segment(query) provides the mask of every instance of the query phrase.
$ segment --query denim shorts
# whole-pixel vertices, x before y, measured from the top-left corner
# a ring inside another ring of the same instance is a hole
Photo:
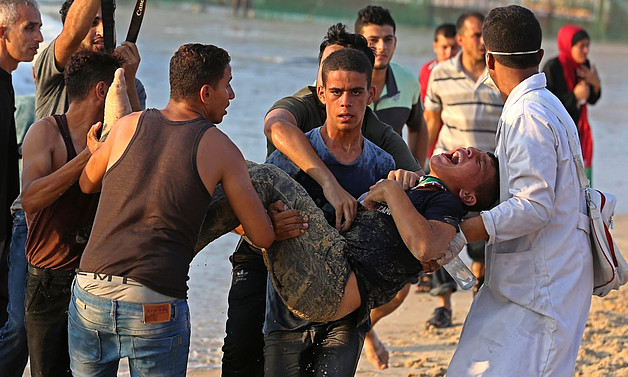
[[[168,302],[163,305],[171,313],[160,323],[150,323],[145,322],[145,304],[107,299],[84,291],[75,281],[70,304],[68,326],[71,367],[74,376],[116,376],[120,358],[128,357],[131,376],[141,375],[150,376],[185,376],[190,342],[190,319],[187,301],[180,299]]]

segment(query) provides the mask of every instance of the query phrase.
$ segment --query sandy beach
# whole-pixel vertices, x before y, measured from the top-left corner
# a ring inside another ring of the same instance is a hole
[[[454,326],[449,328],[426,330],[424,324],[437,304],[436,299],[428,294],[411,293],[399,309],[379,322],[375,328],[380,338],[386,345],[391,354],[389,368],[385,370],[378,370],[369,363],[363,353],[359,363],[356,377],[371,377],[403,376],[412,377],[434,377],[445,376],[448,364],[455,350],[465,316],[472,301],[472,294],[467,291],[458,291],[452,297]],[[598,377],[613,377],[628,376],[628,307],[628,289],[625,285],[618,291],[614,291],[604,298],[594,297],[578,357],[575,376]],[[613,235],[624,255],[628,256],[628,216],[623,215],[615,217]],[[220,377],[220,369],[211,370],[189,370],[188,377]]]

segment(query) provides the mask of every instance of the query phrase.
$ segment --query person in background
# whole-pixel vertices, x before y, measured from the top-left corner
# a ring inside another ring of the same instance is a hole
[[[588,57],[590,46],[590,37],[584,29],[575,25],[565,25],[559,31],[557,39],[559,53],[558,57],[548,60],[543,69],[547,79],[547,88],[560,99],[577,126],[587,175],[590,181],[592,178],[593,142],[592,133],[588,118],[587,104],[596,104],[601,95],[601,84],[596,67],[589,62]]]
[[[446,23],[437,27],[434,34],[433,49],[436,55],[436,59],[429,61],[422,66],[419,73],[420,92],[420,96],[422,103],[425,103],[425,98],[427,91],[430,74],[435,66],[439,63],[447,60],[456,55],[461,48],[456,40],[456,26],[450,23]],[[429,160],[433,153],[438,135],[435,135],[433,143],[428,146],[427,157]],[[427,128],[427,124],[423,126]],[[421,161],[422,165],[425,162]]]
[[[24,287],[26,266],[23,245],[26,238],[26,227],[23,211],[13,211],[11,204],[19,194],[20,179],[18,165],[19,155],[15,117],[14,113],[16,105],[11,73],[16,69],[19,63],[32,61],[43,39],[41,31],[41,18],[37,3],[32,0],[0,0],[0,326],[0,369],[4,375],[10,377],[22,375],[28,356],[24,326]]]
[[[438,297],[438,305],[431,317],[426,322],[426,327],[444,328],[452,325],[451,315],[446,315],[451,313],[452,308],[451,301],[451,294],[457,290],[457,285],[453,279],[445,269],[440,268],[431,274],[429,293]],[[434,34],[433,48],[436,55],[435,59],[423,65],[420,71],[419,79],[421,86],[421,99],[424,104],[428,86],[429,78],[433,68],[439,63],[446,61],[457,54],[460,48],[456,40],[456,25],[447,23],[437,27]],[[428,152],[428,159],[432,156],[436,144],[437,136],[429,147]]]
[[[421,165],[425,161],[428,141],[427,129],[422,126],[423,111],[420,99],[420,89],[415,74],[411,71],[397,64],[391,62],[397,45],[396,24],[389,11],[379,6],[373,6],[369,5],[359,11],[355,23],[355,32],[365,37],[375,54],[375,60],[373,74],[373,84],[376,88],[376,98],[370,106],[378,117],[385,123],[393,127],[398,134],[402,135],[402,130],[405,124],[408,131],[408,145],[412,153]]]
[[[424,114],[432,144],[436,140],[435,154],[461,147],[472,145],[481,150],[492,152],[495,148],[495,134],[503,103],[499,91],[484,84],[487,72],[485,58],[486,51],[482,37],[482,27],[484,16],[479,13],[464,13],[458,19],[456,25],[457,32],[456,39],[461,48],[459,53],[447,61],[440,63],[433,69],[428,83]],[[484,243],[480,242],[467,245],[467,251],[473,262],[471,268],[478,281],[474,290],[476,294],[484,279]],[[451,322],[452,312],[450,308],[438,306],[426,325],[441,325]]]

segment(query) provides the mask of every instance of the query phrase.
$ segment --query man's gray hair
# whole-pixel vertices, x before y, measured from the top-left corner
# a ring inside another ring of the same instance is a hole
[[[18,18],[18,11],[17,9],[19,5],[29,6],[38,9],[38,3],[34,0],[0,0],[0,26],[7,27],[12,27],[17,22]]]

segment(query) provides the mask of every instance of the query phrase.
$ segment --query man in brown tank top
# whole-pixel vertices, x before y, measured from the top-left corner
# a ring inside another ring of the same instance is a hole
[[[80,178],[83,192],[101,192],[99,206],[90,238],[82,258],[69,309],[69,339],[72,372],[78,376],[116,376],[120,358],[128,357],[131,374],[151,376],[185,376],[190,339],[190,328],[186,282],[198,235],[216,186],[220,183],[248,237],[258,247],[269,247],[275,238],[270,220],[252,185],[245,162],[239,150],[214,124],[222,121],[229,103],[235,96],[230,84],[231,76],[230,58],[226,51],[211,45],[189,44],[180,47],[170,62],[170,100],[164,110],[152,109],[128,115],[116,122],[104,144],[87,163]]]
[[[98,195],[87,195],[82,193],[78,184],[78,179],[83,168],[100,145],[95,134],[103,118],[106,94],[116,71],[120,66],[120,59],[108,54],[85,51],[74,55],[69,61],[65,71],[65,77],[70,103],[67,113],[43,118],[31,126],[23,142],[23,172],[22,203],[28,223],[28,235],[26,246],[28,269],[25,304],[26,308],[25,321],[30,357],[31,374],[39,376],[70,376],[67,340],[67,308],[69,303],[71,283],[90,232],[98,202]]]

